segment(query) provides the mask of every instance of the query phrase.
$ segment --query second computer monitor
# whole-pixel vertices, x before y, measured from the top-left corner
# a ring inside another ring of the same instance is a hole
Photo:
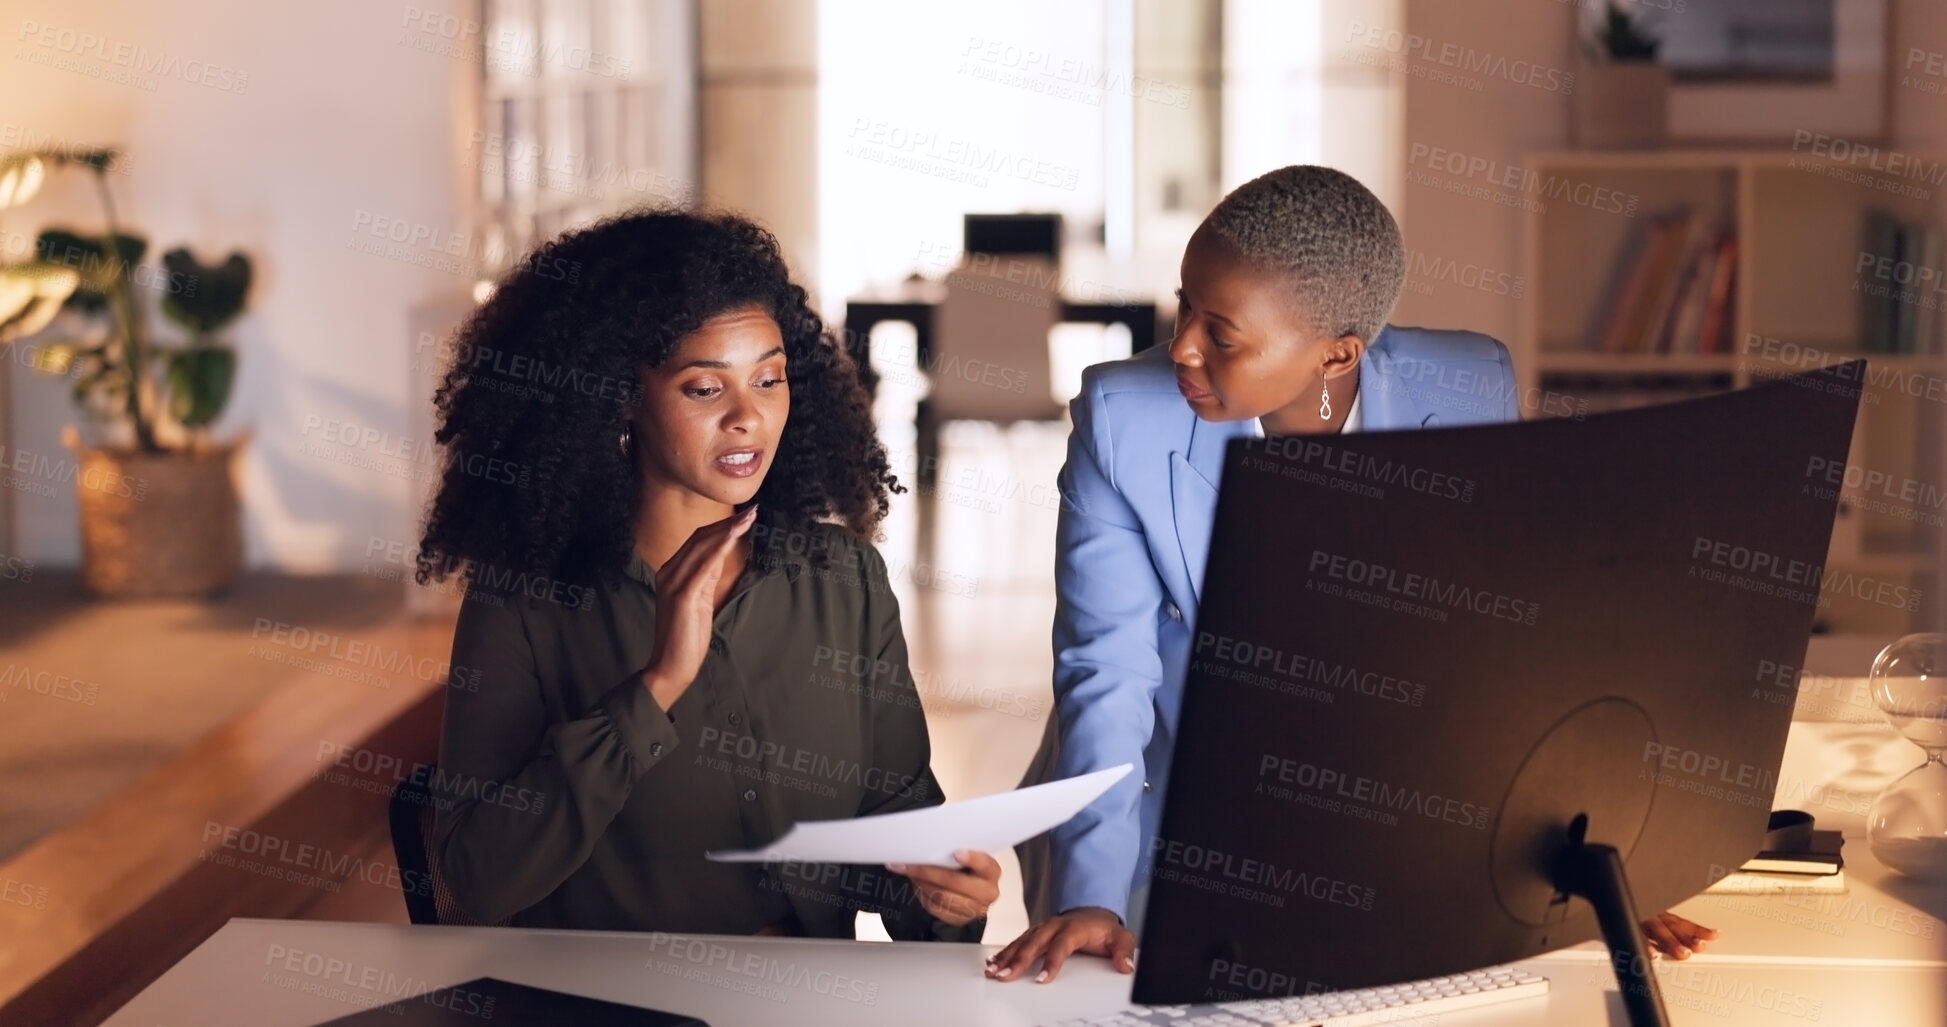
[[[1617,848],[1644,916],[1686,899],[1755,852],[1763,835],[1792,706],[1789,669],[1801,665],[1815,611],[1829,592],[1875,587],[1822,570],[1837,501],[1822,472],[1844,462],[1858,403],[1858,363],[1711,398],[1595,417],[1456,429],[1234,441],[1227,456],[1159,837],[1147,855],[1153,877],[1133,997],[1144,1004],[1220,1000],[1367,986],[1434,976],[1533,956],[1598,936],[1590,905],[1558,895],[1550,875],[1579,814],[1589,841]]]

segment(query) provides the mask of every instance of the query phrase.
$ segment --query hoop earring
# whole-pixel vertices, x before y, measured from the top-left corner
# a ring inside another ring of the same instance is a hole
[[[626,422],[618,438],[620,452],[625,456],[629,455],[632,441],[632,426]]]
[[[1321,405],[1319,409],[1319,416],[1321,420],[1330,420],[1332,413],[1329,401],[1329,383],[1322,383],[1321,394]]]

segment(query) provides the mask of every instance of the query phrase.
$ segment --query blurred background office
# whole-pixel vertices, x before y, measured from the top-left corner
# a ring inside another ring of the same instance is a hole
[[[405,919],[385,800],[399,777],[434,757],[456,590],[409,585],[422,511],[439,466],[430,393],[455,359],[512,381],[539,372],[453,349],[448,333],[536,241],[634,204],[707,202],[760,218],[873,383],[877,421],[904,481],[882,546],[899,588],[942,784],[953,799],[1012,787],[1048,716],[1052,550],[1066,405],[1086,365],[1169,340],[1177,260],[1196,223],[1230,187],[1286,163],[1329,163],[1365,181],[1401,221],[1410,261],[1394,323],[1485,331],[1513,350],[1526,417],[1569,416],[1740,386],[1860,354],[1876,358],[1852,466],[1807,476],[1849,497],[1829,563],[1820,673],[1861,678],[1873,649],[1938,621],[1947,472],[1941,465],[1941,196],[1947,177],[1947,10],[1927,0],[1646,0],[1609,11],[1596,0],[441,0],[300,5],[4,0],[0,91],[0,587],[0,1011],[85,1001],[110,1010],[231,915]],[[988,939],[1009,938],[1024,922],[1015,899],[996,908]],[[154,370],[130,393],[128,355]],[[102,954],[141,950],[144,958],[106,969]],[[144,245],[104,246],[109,223]]]

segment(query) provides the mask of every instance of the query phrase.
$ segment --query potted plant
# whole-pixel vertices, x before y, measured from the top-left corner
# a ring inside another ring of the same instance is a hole
[[[1574,121],[1578,145],[1594,149],[1628,149],[1661,147],[1667,138],[1667,109],[1670,86],[1670,69],[1656,60],[1660,41],[1648,34],[1642,18],[1633,15],[1613,0],[1609,1],[1584,49],[1585,61],[1574,90],[1576,113]]]
[[[36,249],[40,262],[73,270],[80,282],[62,304],[70,317],[49,327],[67,330],[33,364],[38,370],[71,378],[73,399],[104,437],[92,443],[70,425],[63,440],[75,456],[84,584],[96,594],[121,597],[202,595],[231,584],[242,571],[241,519],[232,463],[246,437],[220,442],[210,437],[210,427],[226,406],[234,379],[236,353],[214,335],[243,311],[251,279],[250,262],[235,252],[219,265],[204,267],[181,247],[164,255],[161,269],[141,264],[148,241],[120,230],[106,176],[116,154],[106,150],[84,155],[40,154],[44,162],[79,165],[93,172],[105,213],[106,232],[96,236],[55,227],[40,233]],[[146,303],[138,287],[162,292],[159,308],[188,335],[180,344],[158,344],[146,328]]]

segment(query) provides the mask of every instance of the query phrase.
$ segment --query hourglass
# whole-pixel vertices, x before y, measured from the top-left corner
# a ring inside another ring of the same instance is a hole
[[[1873,853],[1883,865],[1912,878],[1933,881],[1947,880],[1947,766],[1942,759],[1947,750],[1947,634],[1923,633],[1905,636],[1882,650],[1872,665],[1870,682],[1873,698],[1897,731],[1924,749],[1926,761],[1888,786],[1875,800],[1868,814],[1868,840]]]

